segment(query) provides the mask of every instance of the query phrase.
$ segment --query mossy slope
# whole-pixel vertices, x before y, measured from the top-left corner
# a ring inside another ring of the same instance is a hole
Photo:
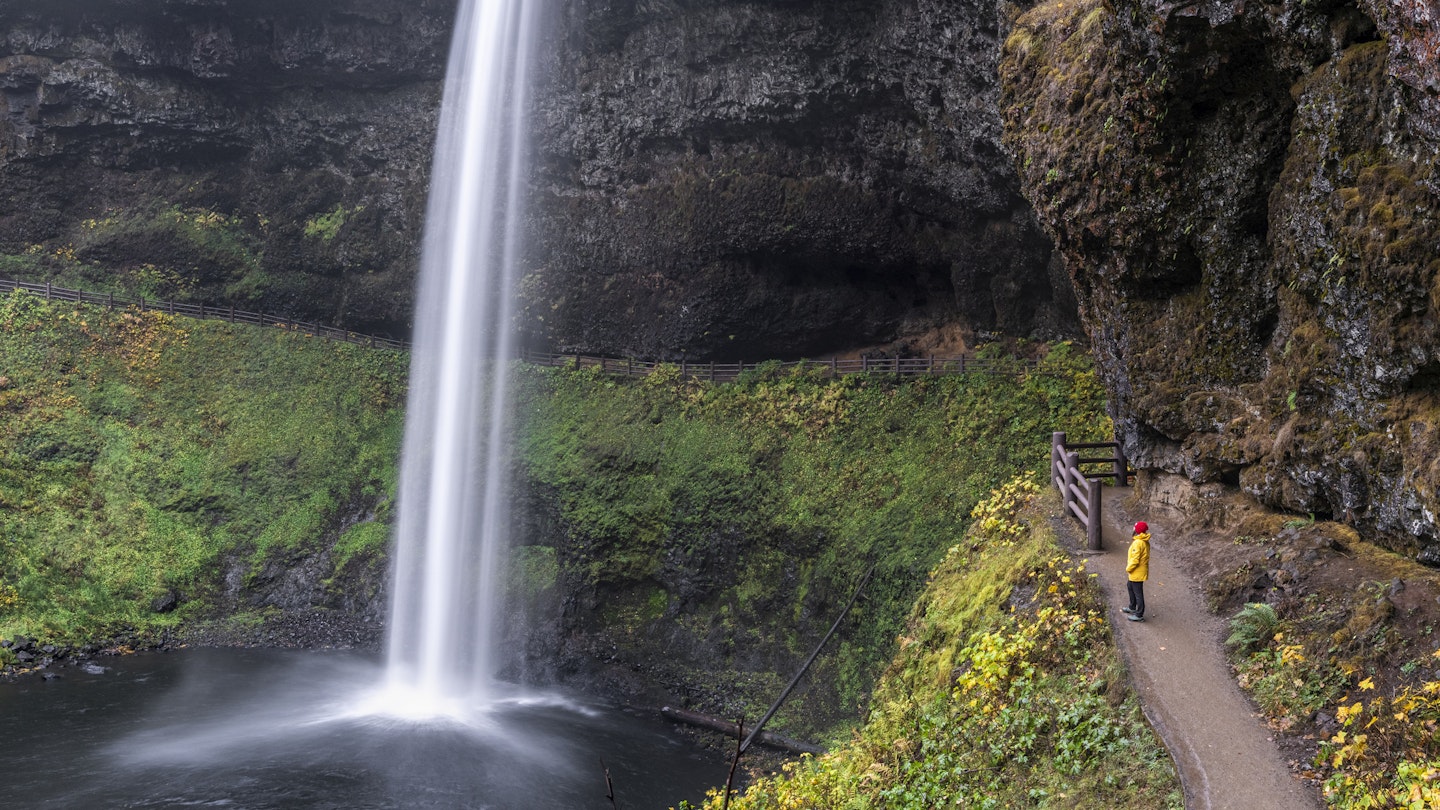
[[[776,724],[796,734],[815,734],[858,715],[929,569],[966,530],[973,507],[1000,482],[1044,463],[1053,429],[1096,440],[1109,435],[1099,388],[1087,362],[1065,343],[1050,348],[1036,371],[901,380],[882,373],[828,380],[821,366],[809,372],[760,371],[733,385],[679,379],[676,369],[633,383],[584,372],[532,369],[523,372],[519,455],[529,487],[524,558],[553,560],[556,583],[549,600],[550,621],[531,622],[532,666],[650,700],[681,703],[725,716],[757,718],[827,628],[869,565],[877,570],[864,598]]]
[[[1178,781],[1167,755],[1144,719],[1121,671],[1097,586],[1063,551],[1046,516],[1059,508],[1053,495],[1040,496],[1033,485],[1019,479],[992,493],[975,511],[979,519],[934,569],[899,638],[900,649],[878,684],[867,721],[850,742],[830,754],[788,766],[783,777],[762,779],[729,806],[748,809],[1004,807],[1181,808]],[[716,791],[706,806],[716,810],[724,804]]]
[[[98,640],[122,629],[157,630],[227,611],[289,608],[327,602],[322,582],[307,591],[284,573],[307,558],[321,579],[333,577],[352,557],[382,554],[386,532],[373,530],[384,517],[394,483],[406,365],[405,355],[316,340],[287,331],[172,318],[162,313],[107,310],[46,301],[18,292],[0,300],[0,541],[0,638],[20,634],[64,643]],[[167,594],[180,597],[177,611],[154,613],[151,603]],[[329,600],[336,608],[361,596],[332,593]]]

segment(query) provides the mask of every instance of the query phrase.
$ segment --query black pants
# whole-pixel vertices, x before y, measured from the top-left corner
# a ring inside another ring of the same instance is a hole
[[[1143,589],[1144,581],[1127,581],[1130,604],[1129,606],[1136,616],[1143,616],[1145,611],[1145,603]]]

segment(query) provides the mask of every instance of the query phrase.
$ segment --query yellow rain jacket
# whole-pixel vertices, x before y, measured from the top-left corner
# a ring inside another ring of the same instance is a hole
[[[1148,580],[1148,567],[1150,552],[1150,533],[1143,532],[1135,535],[1129,548],[1126,570],[1130,581],[1142,582]]]

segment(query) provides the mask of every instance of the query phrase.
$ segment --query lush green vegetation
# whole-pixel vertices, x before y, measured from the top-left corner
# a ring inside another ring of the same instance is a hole
[[[566,619],[697,694],[730,700],[723,707],[755,718],[821,634],[863,571],[874,563],[876,578],[834,647],[811,672],[810,685],[773,723],[809,733],[841,727],[861,713],[928,573],[970,525],[976,507],[996,485],[1019,473],[1039,479],[1054,428],[1088,439],[1108,436],[1101,391],[1084,357],[1064,344],[1029,348],[1042,356],[1038,370],[906,380],[880,374],[829,380],[822,371],[762,369],[731,385],[681,379],[674,368],[634,382],[576,370],[519,367],[518,461],[529,485],[520,500],[557,519],[515,554],[512,584],[532,594],[560,590],[592,607]],[[21,293],[0,299],[0,543],[0,632],[71,643],[106,637],[121,628],[158,629],[205,617],[222,603],[226,576],[253,577],[273,562],[324,553],[336,571],[356,559],[372,565],[384,550],[398,454],[405,356],[309,339],[296,333],[49,302]],[[179,611],[157,614],[151,601],[173,591],[183,596]]]
[[[1043,479],[1053,429],[1091,440],[1110,437],[1102,392],[1085,358],[1066,343],[1046,348],[1037,371],[902,380],[878,373],[830,380],[823,370],[761,369],[732,384],[680,379],[676,368],[633,382],[606,377],[593,370],[523,369],[520,456],[535,484],[558,500],[566,540],[557,550],[558,574],[568,593],[596,594],[615,645],[653,668],[681,653],[690,665],[662,675],[691,685],[701,695],[724,696],[728,715],[758,716],[821,634],[869,565],[876,565],[875,578],[840,641],[816,666],[807,693],[788,704],[776,725],[811,734],[859,715],[928,572],[970,524],[972,511],[991,489],[1018,473]]]
[[[404,355],[315,340],[291,332],[171,318],[161,313],[120,311],[53,303],[19,292],[0,299],[0,563],[0,638],[20,634],[66,643],[99,639],[125,626],[143,631],[194,619],[212,606],[227,567],[250,574],[270,556],[329,541],[338,545],[335,563],[383,549],[386,505],[394,487],[407,359]],[[183,597],[178,611],[162,614],[151,611],[151,600],[172,590]]]
[[[899,650],[877,688],[867,721],[848,744],[829,754],[790,765],[782,777],[762,779],[728,804],[738,810],[781,810],[865,808],[1181,808],[1183,804],[1172,763],[1142,715],[1119,667],[1097,584],[1061,550],[1045,515],[1058,510],[1055,496],[1042,497],[1033,483],[1022,477],[999,489],[974,510],[975,522],[963,540],[949,548],[905,624]],[[705,807],[718,810],[725,802],[716,790]]]
[[[0,276],[28,281],[49,281],[56,286],[157,299],[188,301],[222,298],[242,300],[255,297],[268,282],[262,267],[262,237],[269,225],[263,218],[224,214],[211,209],[170,206],[109,211],[80,223],[63,239],[48,245],[34,245],[17,254],[0,254]],[[323,234],[335,232],[343,222],[343,210],[338,223],[331,225],[335,214],[319,217]]]

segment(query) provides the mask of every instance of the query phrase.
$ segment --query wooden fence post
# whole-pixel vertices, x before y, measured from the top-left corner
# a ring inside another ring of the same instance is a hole
[[[1115,449],[1116,457],[1114,469],[1116,480],[1116,486],[1125,487],[1129,486],[1128,475],[1128,459],[1122,446],[1118,440],[1115,444]]]
[[[1066,432],[1052,432],[1051,474],[1052,484],[1064,493],[1065,488],[1064,484],[1065,480],[1062,470],[1064,447],[1066,436]]]
[[[1091,479],[1089,483],[1089,501],[1087,533],[1088,545],[1089,550],[1098,551],[1102,548],[1102,512],[1101,491],[1102,485],[1099,479]]]
[[[1068,458],[1064,456],[1062,451],[1060,474],[1059,480],[1061,485],[1063,505],[1066,512],[1071,512],[1072,505],[1077,501],[1071,483],[1071,475]]]

